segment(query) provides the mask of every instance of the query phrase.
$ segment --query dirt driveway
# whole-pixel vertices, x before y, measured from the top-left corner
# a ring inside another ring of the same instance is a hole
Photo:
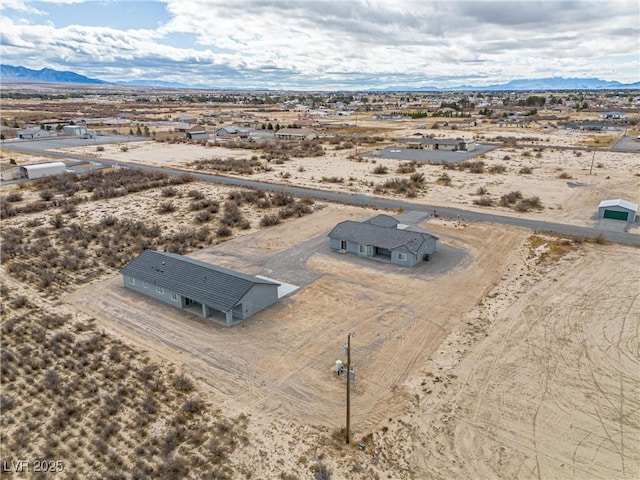
[[[403,384],[432,353],[460,320],[499,279],[509,264],[516,262],[515,250],[528,235],[527,231],[484,224],[471,225],[452,236],[435,232],[441,239],[441,256],[417,268],[409,269],[330,252],[325,235],[338,221],[361,218],[377,212],[350,207],[332,205],[313,215],[242,237],[194,254],[196,258],[252,274],[262,274],[304,287],[245,322],[231,329],[219,326],[124,289],[119,274],[109,280],[84,287],[68,297],[67,301],[96,317],[102,325],[128,341],[177,364],[201,379],[215,391],[226,407],[249,411],[272,412],[280,416],[336,428],[344,424],[344,383],[334,372],[335,361],[343,358],[343,345],[350,330],[358,333],[352,344],[352,359],[356,373],[355,391],[352,400],[352,419],[355,437],[362,434],[388,417],[402,411],[408,395]]]

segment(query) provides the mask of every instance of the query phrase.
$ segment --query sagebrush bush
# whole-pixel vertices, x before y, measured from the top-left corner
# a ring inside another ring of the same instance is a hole
[[[263,216],[260,221],[260,225],[264,227],[267,226],[272,226],[276,225],[280,223],[280,219],[279,217],[275,215],[268,214],[264,216]]]

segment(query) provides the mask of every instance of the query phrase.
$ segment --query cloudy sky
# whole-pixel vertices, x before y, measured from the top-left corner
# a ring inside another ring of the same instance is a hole
[[[357,89],[396,86],[425,86],[451,87],[464,84],[482,86],[522,78],[573,77],[634,82],[640,81],[640,3],[636,0],[561,1],[419,0],[159,0],[155,1],[85,0],[0,0],[0,61],[5,64],[71,71],[108,81],[151,79],[207,86],[306,89]]]

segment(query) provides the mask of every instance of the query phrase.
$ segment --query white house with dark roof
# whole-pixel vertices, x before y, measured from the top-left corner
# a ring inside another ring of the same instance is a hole
[[[146,250],[120,270],[125,287],[166,303],[189,311],[205,318],[216,319],[216,313],[224,315],[224,322],[230,327],[278,301],[278,288],[281,284],[262,278],[248,275],[176,254],[151,250]]]
[[[344,221],[336,225],[328,235],[330,239],[330,247],[335,250],[354,253],[360,256],[378,259],[405,266],[414,266],[424,260],[428,260],[436,250],[437,237],[416,226],[403,224],[393,217],[388,215],[381,214],[363,221]]]

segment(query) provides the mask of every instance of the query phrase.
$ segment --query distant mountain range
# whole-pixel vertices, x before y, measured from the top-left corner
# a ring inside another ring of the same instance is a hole
[[[503,84],[496,84],[485,86],[480,86],[464,85],[446,88],[442,88],[431,86],[409,87],[393,87],[385,88],[384,91],[538,91],[561,90],[597,90],[620,89],[640,89],[640,82],[626,84],[615,81],[606,81],[595,78],[574,78],[551,77],[539,79],[521,79],[513,80]]]
[[[372,88],[368,91],[400,92],[405,91],[421,92],[470,91],[537,91],[560,90],[577,90],[640,89],[640,82],[626,84],[615,81],[606,81],[595,78],[574,78],[550,77],[539,79],[521,79],[509,81],[508,83],[483,86],[464,85],[453,87],[444,88],[432,86],[396,86],[379,89]],[[229,88],[201,85],[189,85],[181,83],[142,79],[129,81],[109,82],[84,76],[70,71],[61,71],[45,68],[38,70],[34,70],[23,67],[0,64],[0,82],[8,81],[13,82],[36,83],[71,83],[170,88],[222,89],[231,90]]]
[[[47,68],[39,70],[34,70],[19,66],[13,66],[0,64],[0,81],[20,81],[28,83],[70,83],[93,84],[107,84],[109,83],[98,79],[94,79],[69,71],[59,71]]]

